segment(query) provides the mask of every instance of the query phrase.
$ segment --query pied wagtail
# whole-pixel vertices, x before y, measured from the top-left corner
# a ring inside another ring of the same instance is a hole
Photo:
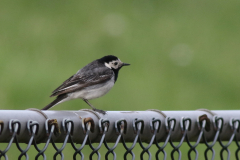
[[[94,99],[100,97],[104,95],[112,88],[116,81],[118,77],[118,73],[120,69],[124,66],[131,65],[120,61],[120,59],[115,56],[111,55],[107,56],[103,57],[92,62],[87,65],[81,69],[74,75],[69,78],[61,85],[53,91],[51,96],[49,97],[57,96],[57,98],[52,102],[43,108],[42,110],[47,110],[52,107],[63,102],[73,99],[77,99],[78,98],[84,100],[93,110],[103,114],[107,113],[106,112],[102,110],[97,109],[89,103],[88,99]]]

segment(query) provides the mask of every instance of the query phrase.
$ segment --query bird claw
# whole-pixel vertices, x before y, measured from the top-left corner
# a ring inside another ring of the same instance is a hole
[[[101,110],[94,108],[96,109],[92,109],[95,111],[100,113],[104,115],[106,114],[106,111]]]

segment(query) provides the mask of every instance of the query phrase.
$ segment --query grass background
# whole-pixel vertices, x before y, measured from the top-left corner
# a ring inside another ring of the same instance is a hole
[[[102,98],[91,100],[92,104],[104,110],[143,110],[151,109],[168,110],[195,110],[199,108],[205,108],[213,110],[239,109],[240,96],[240,56],[239,52],[240,36],[240,1],[187,1],[183,2],[173,1],[88,1],[81,2],[56,1],[0,1],[0,105],[1,109],[16,109],[23,110],[29,108],[42,108],[54,99],[49,97],[50,93],[67,78],[76,73],[77,70],[94,60],[110,54],[118,56],[123,62],[130,63],[131,66],[123,68],[120,72],[119,78],[116,84],[110,92]],[[74,100],[59,105],[53,110],[76,110],[89,107],[82,101]],[[69,145],[64,152],[65,157],[72,157],[72,150]],[[183,153],[183,159],[186,159],[188,147],[184,145],[181,149]],[[117,151],[118,158],[121,158],[123,150],[121,146]],[[8,154],[10,159],[16,159],[18,154]],[[47,153],[51,160],[53,150],[49,149]],[[28,153],[33,157],[35,153],[32,148]],[[232,157],[236,147],[232,143]],[[137,157],[140,149],[134,149]],[[171,150],[170,144],[167,149],[168,155]],[[200,146],[199,150],[204,150],[204,146]],[[13,146],[10,151],[17,150]],[[85,149],[88,154],[90,149]],[[200,155],[201,159],[203,155],[201,151]]]

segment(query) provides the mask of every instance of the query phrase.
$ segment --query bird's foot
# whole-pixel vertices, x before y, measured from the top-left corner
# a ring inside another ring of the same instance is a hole
[[[106,114],[106,111],[101,110],[94,108],[93,110],[100,113],[104,115]]]

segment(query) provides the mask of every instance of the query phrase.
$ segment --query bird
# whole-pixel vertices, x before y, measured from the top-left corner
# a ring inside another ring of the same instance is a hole
[[[118,78],[119,70],[124,66],[131,65],[127,63],[124,63],[117,57],[113,55],[108,55],[93,61],[77,71],[77,73],[73,75],[62,83],[62,84],[53,91],[50,97],[56,96],[56,99],[42,109],[43,110],[47,110],[53,107],[58,104],[74,99],[81,99],[87,103],[93,110],[102,114],[106,114],[106,111],[101,110],[94,107],[88,100],[98,98],[104,95],[109,92],[116,82]]]

